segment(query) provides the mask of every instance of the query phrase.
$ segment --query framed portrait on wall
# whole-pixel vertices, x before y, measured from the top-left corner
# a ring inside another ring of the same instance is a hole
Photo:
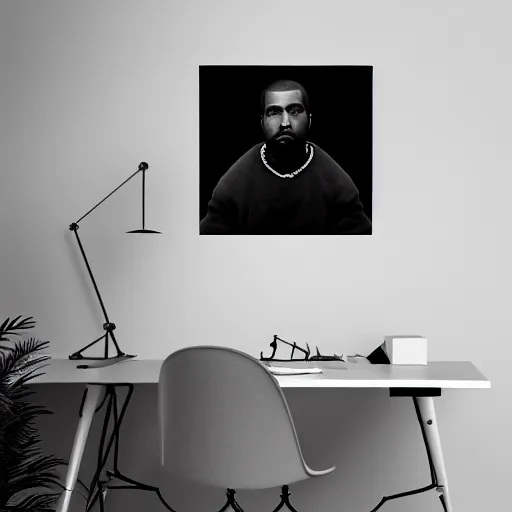
[[[372,196],[373,66],[268,66],[208,65],[199,67],[199,188],[199,234],[204,235],[236,234],[241,235],[285,235],[296,234],[319,235],[372,235]]]

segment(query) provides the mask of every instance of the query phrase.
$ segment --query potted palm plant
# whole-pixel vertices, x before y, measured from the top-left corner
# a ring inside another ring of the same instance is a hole
[[[44,453],[40,446],[41,440],[35,425],[36,420],[40,415],[51,414],[45,407],[31,403],[28,397],[35,392],[27,387],[27,383],[40,374],[44,362],[51,358],[43,352],[50,343],[33,338],[24,340],[19,338],[23,332],[34,327],[35,323],[31,317],[19,316],[13,319],[7,318],[0,327],[0,511],[33,512],[55,511],[55,505],[60,493],[57,488],[62,486],[59,482],[57,467],[65,462]]]

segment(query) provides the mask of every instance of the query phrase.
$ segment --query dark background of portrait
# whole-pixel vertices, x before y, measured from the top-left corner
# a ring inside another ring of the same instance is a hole
[[[303,85],[309,96],[312,125],[307,139],[323,149],[349,174],[359,191],[365,214],[372,220],[372,159],[373,103],[373,66],[245,66],[209,65],[199,67],[199,102],[200,124],[199,128],[200,164],[200,220],[206,215],[208,202],[217,183],[230,166],[255,144],[264,140],[260,122],[261,111],[260,100],[262,89],[277,79],[292,79]]]

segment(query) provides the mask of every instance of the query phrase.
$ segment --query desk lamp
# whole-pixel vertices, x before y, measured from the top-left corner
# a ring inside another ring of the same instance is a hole
[[[103,326],[105,333],[98,338],[79,350],[70,355],[68,359],[75,360],[93,360],[94,362],[81,367],[96,367],[107,366],[136,356],[127,354],[121,351],[113,332],[117,326],[110,321],[105,307],[84,250],[82,243],[78,234],[79,223],[102,203],[140,172],[142,173],[142,229],[138,229],[126,232],[129,233],[152,234],[161,234],[161,232],[147,229],[145,229],[145,173],[149,165],[145,162],[141,162],[138,167],[138,170],[129,177],[115,189],[92,208],[77,221],[72,223],[69,228],[75,235],[88,272],[92,282],[105,319]],[[102,340],[104,341],[104,355],[101,357],[86,357],[81,353]],[[109,341],[113,342],[117,355],[109,357]]]

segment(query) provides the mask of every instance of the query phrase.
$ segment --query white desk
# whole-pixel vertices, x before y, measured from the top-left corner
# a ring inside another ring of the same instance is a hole
[[[347,363],[347,370],[325,369],[319,374],[288,376],[276,376],[281,388],[297,387],[346,388],[424,388],[461,389],[490,388],[490,383],[471,362],[446,362],[430,362],[425,366],[399,366],[362,363]],[[111,383],[154,384],[158,383],[159,373],[163,360],[145,360],[131,359],[114,365],[96,369],[76,369],[78,362],[65,359],[52,359],[44,369],[45,374],[35,379],[30,383],[64,383],[107,384]],[[284,366],[301,366],[305,363],[280,363]],[[307,363],[313,366],[322,366],[322,362]]]
[[[479,389],[490,388],[490,383],[471,362],[430,362],[425,366],[372,365],[365,360],[360,363],[347,363],[346,369],[332,369],[330,363],[314,362],[323,369],[323,373],[319,374],[284,376],[275,376],[281,388],[390,388],[392,396],[409,396],[413,397],[427,450],[432,460],[432,468],[436,476],[432,488],[437,488],[445,511],[452,512],[444,463],[435,414],[433,396],[439,396],[442,389]],[[82,457],[93,416],[108,387],[114,385],[126,385],[133,389],[133,384],[157,384],[160,370],[163,360],[128,360],[111,366],[95,369],[76,369],[78,362],[65,359],[52,359],[43,370],[45,374],[33,380],[30,384],[59,383],[81,383],[87,386],[72,450],[65,484],[66,490],[62,493],[57,512],[67,512],[76,483]],[[293,363],[281,363],[290,367]],[[301,365],[314,363],[296,363]]]

